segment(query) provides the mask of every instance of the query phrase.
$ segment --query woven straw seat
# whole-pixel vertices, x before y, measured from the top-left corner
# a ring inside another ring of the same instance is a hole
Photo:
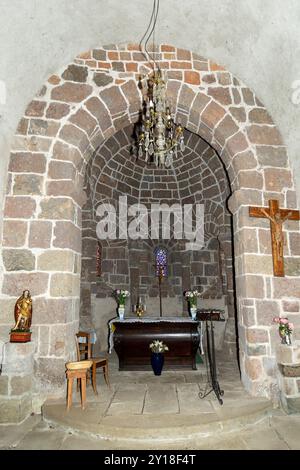
[[[66,363],[67,388],[67,410],[69,410],[71,406],[72,402],[72,393],[73,383],[74,379],[77,379],[77,384],[81,383],[80,384],[81,394],[81,406],[83,410],[85,408],[86,394],[86,384],[87,374],[89,370],[93,364],[93,360],[82,360],[84,361],[70,362]]]
[[[75,370],[88,369],[92,366],[93,362],[92,360],[82,360],[84,361],[70,362],[66,363],[66,368],[69,370]]]

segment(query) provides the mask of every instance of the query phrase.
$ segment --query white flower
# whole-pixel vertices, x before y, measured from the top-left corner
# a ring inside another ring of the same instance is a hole
[[[200,297],[200,294],[198,290],[196,289],[192,291],[186,291],[184,294],[184,295],[189,301],[194,300],[196,300],[196,297]]]
[[[165,352],[163,351],[168,351],[169,349],[163,342],[158,340],[154,340],[151,344],[150,342],[149,348],[153,351],[152,352],[156,353]]]

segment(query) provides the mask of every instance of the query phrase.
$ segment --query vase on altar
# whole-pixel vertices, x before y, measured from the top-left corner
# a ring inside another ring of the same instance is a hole
[[[192,319],[195,320],[196,320],[197,316],[197,307],[194,305],[190,305],[189,308],[190,314]]]
[[[124,320],[125,310],[125,305],[119,305],[118,308],[118,315],[120,320]]]
[[[151,363],[154,374],[155,375],[161,375],[162,370],[164,362],[164,354],[162,353],[151,352]]]

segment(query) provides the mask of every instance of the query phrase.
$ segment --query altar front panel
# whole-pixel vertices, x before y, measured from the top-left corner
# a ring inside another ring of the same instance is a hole
[[[179,369],[196,369],[196,355],[200,340],[200,335],[198,330],[199,322],[195,321],[179,319],[165,321],[163,320],[153,320],[145,321],[141,320],[133,321],[114,321],[113,344],[119,359],[119,370],[151,370],[151,365],[150,361],[151,353],[149,346],[152,341],[157,339],[164,342],[168,346],[169,350],[164,353],[165,358],[164,369],[170,370]]]

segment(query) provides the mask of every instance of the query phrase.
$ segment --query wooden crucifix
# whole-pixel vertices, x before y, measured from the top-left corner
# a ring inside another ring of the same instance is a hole
[[[283,227],[283,223],[287,220],[300,220],[300,213],[298,210],[280,209],[279,206],[278,200],[271,200],[269,202],[269,208],[261,207],[249,207],[249,214],[251,217],[268,218],[271,224],[271,234],[274,276],[284,277],[284,271],[283,248],[284,244]]]

